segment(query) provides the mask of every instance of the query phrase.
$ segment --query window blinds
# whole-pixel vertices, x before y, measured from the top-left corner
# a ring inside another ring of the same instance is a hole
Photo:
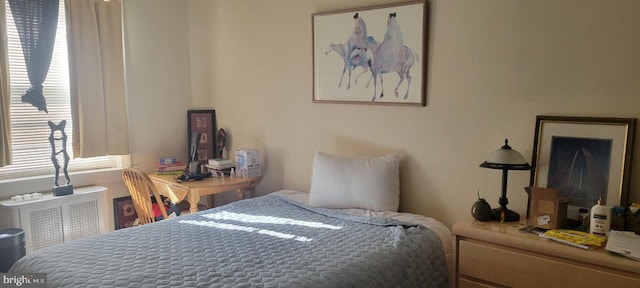
[[[6,9],[7,34],[11,96],[11,117],[13,164],[0,169],[0,179],[23,177],[53,173],[54,169],[51,160],[52,149],[48,140],[50,131],[47,121],[51,121],[57,124],[62,120],[67,120],[65,131],[68,137],[66,150],[72,155],[72,130],[69,83],[69,76],[66,33],[64,1],[60,1],[59,13],[56,37],[51,64],[45,81],[43,85],[43,92],[47,101],[48,114],[38,110],[28,103],[22,103],[21,98],[22,94],[30,87],[19,36],[7,1],[4,1]],[[117,167],[117,158],[105,156],[71,160],[68,170],[73,171],[102,168]]]

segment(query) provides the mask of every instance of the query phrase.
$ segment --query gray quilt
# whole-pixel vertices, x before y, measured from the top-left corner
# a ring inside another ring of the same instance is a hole
[[[47,273],[47,287],[447,287],[448,273],[443,247],[437,235],[427,228],[378,218],[357,217],[340,213],[333,210],[303,206],[276,195],[268,195],[236,202],[220,207],[147,225],[119,230],[95,237],[77,240],[39,250],[19,260],[10,272]]]

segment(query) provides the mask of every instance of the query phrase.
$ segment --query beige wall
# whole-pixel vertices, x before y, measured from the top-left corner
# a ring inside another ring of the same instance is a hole
[[[640,64],[640,19],[633,14],[640,9],[640,1],[612,1],[578,0],[568,1],[461,0],[431,1],[426,107],[403,107],[312,103],[312,70],[311,13],[353,8],[398,1],[332,0],[297,1],[217,0],[130,0],[125,2],[125,19],[128,92],[131,119],[133,163],[151,169],[155,158],[167,154],[177,154],[186,149],[184,126],[185,109],[210,105],[217,110],[218,124],[230,134],[232,148],[255,147],[263,149],[265,162],[264,177],[256,188],[256,195],[283,189],[308,191],[314,152],[321,151],[350,155],[380,155],[390,152],[403,153],[404,159],[401,168],[401,210],[432,216],[450,226],[457,220],[468,217],[478,189],[493,207],[497,206],[501,179],[501,172],[477,167],[490,152],[500,147],[505,138],[529,160],[532,155],[535,115],[572,115],[640,118],[640,85],[638,68]],[[509,174],[509,207],[524,214],[527,196],[521,187],[528,186],[529,172],[514,171]],[[635,169],[632,181],[632,200],[640,203],[640,169]],[[640,167],[638,145],[633,166]]]

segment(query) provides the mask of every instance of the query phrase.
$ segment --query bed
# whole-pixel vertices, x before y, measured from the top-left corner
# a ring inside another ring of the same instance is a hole
[[[192,214],[141,226],[118,230],[95,237],[77,240],[39,250],[19,260],[11,269],[10,273],[47,273],[47,287],[448,287],[452,255],[452,240],[450,230],[437,220],[419,215],[386,210],[357,207],[336,208],[322,203],[324,196],[319,198],[318,171],[314,161],[314,174],[310,193],[284,190]]]

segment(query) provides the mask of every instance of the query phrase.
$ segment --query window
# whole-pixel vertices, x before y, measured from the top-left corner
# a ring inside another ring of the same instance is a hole
[[[67,135],[67,151],[72,157],[72,130],[69,83],[64,0],[60,2],[55,44],[50,68],[43,86],[43,90],[47,103],[48,114],[28,104],[21,101],[21,96],[30,86],[26,69],[20,39],[11,12],[8,2],[5,0],[9,65],[11,92],[11,128],[13,159],[13,164],[0,169],[0,179],[5,179],[50,174],[54,172],[51,156],[52,151],[48,139],[50,131],[47,121],[51,121],[57,124],[64,119],[67,123],[64,131]],[[118,167],[119,157],[109,156],[82,159],[81,158],[72,159],[69,163],[68,171],[76,171],[93,169]]]

